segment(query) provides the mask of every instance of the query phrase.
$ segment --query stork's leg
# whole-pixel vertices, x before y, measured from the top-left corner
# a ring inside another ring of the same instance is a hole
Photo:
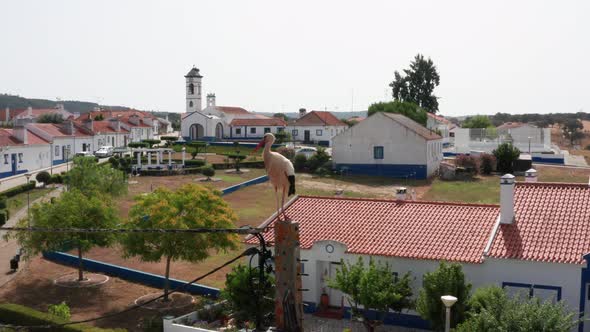
[[[280,207],[279,202],[278,189],[279,188],[275,187],[275,193],[277,212],[277,218],[279,222],[281,220]]]
[[[285,202],[286,195],[287,189],[286,187],[283,187],[282,196],[281,208],[283,215],[286,221],[287,220],[289,219],[285,212],[284,206]]]

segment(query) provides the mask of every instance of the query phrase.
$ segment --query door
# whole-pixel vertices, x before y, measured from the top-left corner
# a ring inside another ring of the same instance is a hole
[[[330,306],[340,308],[342,304],[343,293],[340,291],[336,289],[328,288],[329,301]],[[330,281],[336,277],[337,270],[341,267],[341,263],[337,262],[330,262],[329,277]]]
[[[12,173],[14,176],[17,172],[17,164],[18,162],[17,155],[18,154],[15,153],[11,154],[11,167]]]
[[[304,142],[309,142],[310,140],[310,130],[305,130],[304,133]]]

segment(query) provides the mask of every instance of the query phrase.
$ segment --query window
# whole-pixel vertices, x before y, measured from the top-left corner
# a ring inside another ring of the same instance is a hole
[[[56,145],[55,148],[54,156],[55,154],[55,156],[59,156],[60,148],[60,147]]]
[[[296,130],[292,130],[292,136],[294,137],[298,136],[298,130],[294,129]]]
[[[319,129],[317,129],[316,132],[316,136],[322,136],[323,132],[323,130]]]
[[[23,153],[18,153],[19,163],[23,163],[22,156],[23,158]]]
[[[271,128],[264,128],[264,133],[267,134],[265,133],[270,133],[271,132]]]
[[[4,154],[4,164],[8,164],[8,157],[9,155],[8,154]]]
[[[333,137],[334,133],[334,131],[332,128],[331,130],[331,134]]]
[[[280,133],[284,132],[284,129],[286,128],[281,127],[279,128],[277,128],[277,132]]]
[[[188,87],[188,92],[191,96],[192,95],[194,94],[194,84],[192,83],[190,83]],[[192,106],[192,101],[191,103],[191,108]]]
[[[235,134],[240,135],[241,135],[241,128],[236,128],[235,130]]]
[[[384,159],[384,150],[383,146],[375,146],[374,149],[374,159]]]
[[[455,133],[454,132],[450,132],[449,135],[449,137],[455,137]]]
[[[251,127],[250,129],[250,133],[252,134],[256,134],[256,128],[255,127]]]
[[[191,107],[193,107],[193,102],[191,101],[189,101],[189,107],[193,108]]]

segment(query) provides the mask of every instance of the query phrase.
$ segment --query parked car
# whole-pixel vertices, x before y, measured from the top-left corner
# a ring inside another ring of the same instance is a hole
[[[96,157],[102,158],[109,157],[113,155],[113,147],[111,146],[102,146],[94,153]]]
[[[93,154],[89,151],[80,151],[75,154],[75,157],[93,157]]]
[[[315,147],[299,146],[295,146],[295,154],[302,154],[309,158],[317,152],[317,150]]]

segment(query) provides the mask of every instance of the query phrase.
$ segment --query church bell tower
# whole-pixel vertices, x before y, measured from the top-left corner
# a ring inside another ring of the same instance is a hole
[[[201,95],[201,80],[203,76],[199,74],[199,69],[193,66],[193,67],[188,73],[185,77],[186,81],[186,112],[188,113],[202,110]]]

